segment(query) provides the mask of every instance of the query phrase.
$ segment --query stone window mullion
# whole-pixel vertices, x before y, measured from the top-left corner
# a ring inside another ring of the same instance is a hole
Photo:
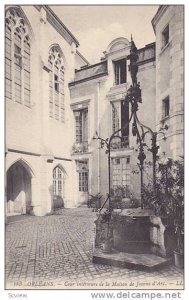
[[[58,93],[58,98],[59,112],[58,110],[59,117],[59,121],[61,121],[61,106],[60,99],[61,101],[60,94],[60,77],[61,75],[60,68],[59,66],[58,73],[58,86],[59,84]]]
[[[60,69],[60,121],[63,123],[65,120],[65,104],[64,100],[65,102],[64,87],[64,72],[62,68],[63,67],[62,65],[64,64],[61,64]]]
[[[24,36],[21,35],[21,58],[22,56],[21,61],[21,103],[24,104],[24,64],[23,66],[24,60],[23,61],[24,53]]]
[[[54,116],[55,120],[59,121],[59,82],[58,84],[59,80],[59,69],[56,65],[57,60],[55,58],[54,71],[54,84],[53,88],[54,90]]]
[[[23,56],[22,54],[23,62],[22,68],[23,76],[23,102],[25,106],[31,107],[31,56],[30,45],[31,47],[30,40],[27,32],[23,37]]]
[[[55,80],[54,76],[55,74],[54,68],[55,70],[55,59],[52,64],[52,92],[53,90],[52,95],[52,99],[53,103],[52,108],[52,118],[54,118],[55,114],[55,87],[54,89],[55,84]]]
[[[10,52],[10,66],[11,72],[10,77],[11,75],[11,84],[9,84],[11,93],[11,99],[15,102],[22,104],[25,104],[25,70],[23,66],[25,55],[24,57],[25,51],[25,47],[24,40],[25,42],[25,37],[28,33],[28,37],[29,37],[27,24],[24,18],[17,8],[11,8],[6,11],[6,20],[10,27],[10,39],[11,39],[10,43],[11,47]],[[28,90],[27,99],[28,103],[30,103],[30,90]],[[28,64],[30,64],[30,51],[27,59]],[[30,86],[30,73],[28,79],[28,86]]]
[[[11,33],[11,47],[12,45],[11,50],[11,62],[12,78],[12,98],[15,103],[15,67],[14,63],[15,65],[14,58],[14,50],[15,52],[14,47],[15,47],[14,42],[14,34],[16,27],[13,27]]]

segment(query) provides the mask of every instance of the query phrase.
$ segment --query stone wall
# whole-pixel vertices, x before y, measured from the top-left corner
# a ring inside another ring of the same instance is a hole
[[[70,119],[71,112],[70,103],[70,95],[68,86],[68,82],[72,81],[74,77],[75,67],[76,45],[70,39],[74,40],[64,29],[57,17],[55,18],[48,7],[27,5],[17,7],[25,16],[30,28],[31,34],[31,106],[27,107],[10,99],[6,100],[6,145],[7,149],[6,158],[6,171],[17,161],[20,161],[28,166],[31,171],[31,193],[32,197],[31,202],[33,209],[35,215],[44,215],[52,211],[52,202],[53,168],[59,165],[64,169],[66,174],[65,185],[65,197],[64,201],[66,207],[71,207],[75,206],[75,185],[73,173],[75,174],[70,156],[72,131],[70,130],[72,119]],[[65,85],[64,93],[65,101],[65,120],[63,123],[49,117],[49,77],[48,60],[50,47],[56,44],[61,48],[64,57]]]
[[[156,123],[158,129],[166,124],[167,124],[169,128],[166,134],[167,139],[165,144],[160,136],[160,152],[166,152],[166,155],[174,159],[179,159],[179,156],[182,156],[184,152],[183,140],[184,120],[184,53],[184,5],[163,5],[158,11],[152,22],[156,35]],[[163,110],[163,100],[169,95],[170,107],[169,115],[164,119]],[[163,47],[162,40],[162,33],[166,26],[169,26],[169,40],[165,47]]]

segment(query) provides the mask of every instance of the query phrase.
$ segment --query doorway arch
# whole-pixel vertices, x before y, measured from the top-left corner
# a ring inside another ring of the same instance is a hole
[[[25,214],[29,214],[31,209],[32,192],[31,191],[31,180],[33,176],[33,172],[29,166],[24,160],[20,159],[14,163],[10,166],[7,172],[7,215]]]

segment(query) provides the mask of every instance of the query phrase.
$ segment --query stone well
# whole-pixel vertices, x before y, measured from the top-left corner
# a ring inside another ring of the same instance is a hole
[[[141,254],[144,253],[151,253],[159,256],[166,257],[171,256],[175,247],[175,239],[173,230],[169,228],[167,220],[162,218],[155,215],[152,210],[146,209],[136,208],[138,209],[117,209],[113,210],[112,215],[112,219],[110,223],[111,230],[112,234],[112,245],[114,250],[121,252]],[[95,247],[100,247],[106,234],[107,224],[103,223],[101,218],[99,215],[96,221],[95,220],[96,226]]]

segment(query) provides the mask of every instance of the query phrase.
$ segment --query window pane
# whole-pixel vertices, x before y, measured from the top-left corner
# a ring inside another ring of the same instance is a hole
[[[162,36],[162,47],[165,47],[169,42],[169,26],[168,24],[164,30],[163,29]]]
[[[116,86],[117,85],[121,84],[126,83],[126,59],[120,59],[122,60],[115,61],[114,64],[115,81]]]
[[[56,167],[53,171],[53,193],[54,195],[58,195],[62,197],[63,197],[63,188],[64,184],[63,171],[58,167]]]
[[[21,70],[22,72],[21,66],[22,62],[21,53],[21,42],[20,37],[19,37],[16,35],[14,35],[15,42],[17,42],[14,45],[14,82],[15,100],[16,102],[21,103],[22,101],[22,88],[21,83],[22,85],[21,78]]]
[[[120,64],[120,84],[126,83],[126,60],[125,59],[121,61]]]
[[[59,85],[60,93],[64,94],[64,83],[63,79],[60,79]]]
[[[12,93],[11,80],[10,80],[6,78],[5,79],[5,97],[11,99]]]
[[[53,180],[53,194],[56,195],[56,182],[57,181]]]
[[[65,117],[64,113],[64,109],[62,107],[60,113],[61,111],[61,121],[64,122]]]
[[[57,75],[55,73],[54,78],[54,86],[55,92],[57,92],[58,94],[59,90],[59,79]]]
[[[59,106],[55,105],[55,119],[58,120],[59,120]]]
[[[76,134],[76,143],[81,143],[82,141],[82,116],[81,112],[77,112],[77,114],[75,114],[75,118]]]
[[[20,46],[21,48],[20,44],[21,46],[21,37],[16,31],[14,35],[15,45],[15,49],[16,47],[15,51],[16,53],[16,51]]]
[[[15,101],[19,103],[21,103],[21,91],[15,90]]]
[[[129,135],[129,122],[128,124],[129,120],[129,105],[128,101],[127,103],[123,101],[121,101],[121,131],[122,137],[128,137]],[[127,144],[127,140],[125,140],[126,145]]]
[[[10,41],[7,37],[5,40],[5,56],[10,59],[11,59],[11,39]]]
[[[30,107],[30,95],[24,95],[24,104],[28,107]]]
[[[9,26],[7,25],[9,24],[6,24],[5,31],[5,35],[7,39],[11,40],[11,30]]]
[[[6,58],[5,61],[5,77],[9,79],[11,79],[11,61],[10,60]]]
[[[60,97],[60,104],[61,108],[64,108],[64,95],[61,94]]]
[[[169,97],[168,97],[164,99],[163,102],[163,117],[168,117],[169,116],[170,104]]]
[[[87,192],[88,190],[88,172],[80,172],[79,175],[79,191]]]
[[[53,103],[53,92],[51,87],[49,90],[50,100],[50,102]]]
[[[24,87],[28,89],[29,91],[30,89],[30,73],[28,73],[25,69],[24,71]]]
[[[49,86],[52,87],[53,83],[52,85],[53,80],[53,76],[51,71],[49,74]]]
[[[49,116],[52,117],[53,117],[53,103],[50,102],[49,105]]]
[[[112,103],[112,128],[113,132],[117,131],[119,128],[119,122],[120,124],[119,117],[119,108],[120,110],[119,102],[114,102],[116,103]]]
[[[128,157],[124,157],[122,158],[116,158],[112,159],[112,177],[111,175],[112,181],[112,186],[115,194],[122,197],[127,197],[129,192],[128,190],[130,183],[130,166],[127,162],[129,158]]]
[[[87,142],[88,140],[88,111],[86,110],[82,112],[83,116],[83,136],[82,140],[83,142]]]
[[[30,43],[29,42],[25,40],[24,43],[24,51],[29,54],[30,54]]]
[[[30,56],[28,57],[24,57],[24,69],[28,72],[30,72]]]

